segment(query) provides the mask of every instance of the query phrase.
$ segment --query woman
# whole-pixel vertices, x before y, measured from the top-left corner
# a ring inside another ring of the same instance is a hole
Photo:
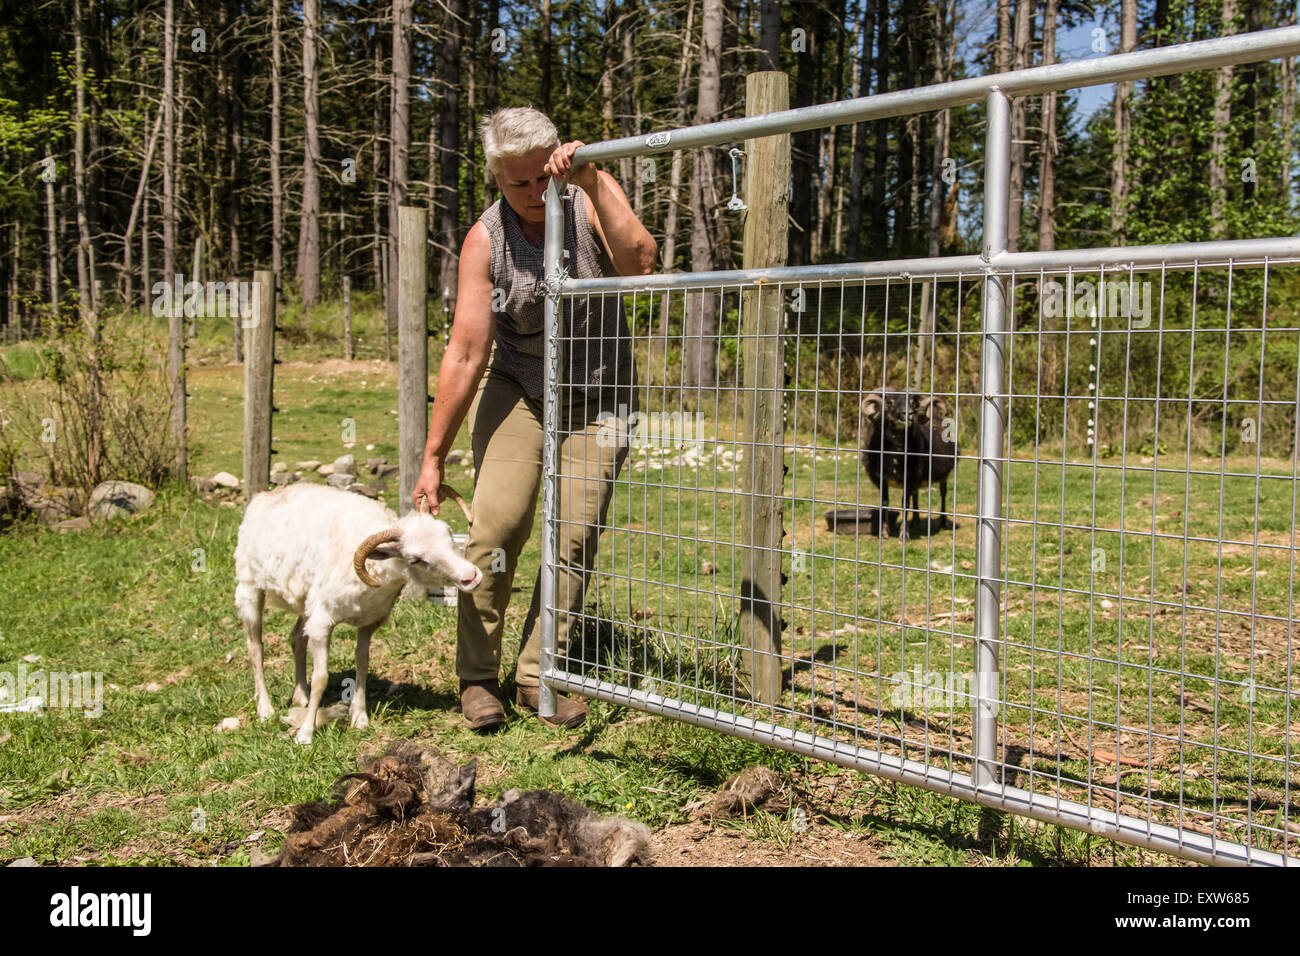
[[[465,554],[485,574],[481,587],[459,598],[457,660],[463,716],[470,727],[481,731],[505,722],[499,678],[504,619],[519,554],[531,535],[542,472],[543,398],[546,375],[543,336],[543,276],[544,196],[550,177],[570,179],[564,195],[566,269],[574,277],[650,274],[658,249],[613,177],[589,164],[571,165],[579,141],[561,145],[553,123],[540,111],[524,107],[499,110],[481,122],[480,132],[489,171],[503,194],[469,231],[460,254],[457,306],[450,341],[440,366],[423,466],[412,501],[427,497],[437,512],[445,457],[470,406],[475,479],[474,520]],[[619,407],[635,410],[635,388],[627,325],[620,296],[565,301],[564,327],[569,344],[559,408],[561,475],[557,496],[557,654],[563,656],[571,624],[583,607],[583,591],[626,444],[597,441],[601,418]],[[535,712],[538,706],[540,573],[526,618],[516,672],[517,706]],[[559,694],[553,726],[576,727],[586,719],[586,705]]]

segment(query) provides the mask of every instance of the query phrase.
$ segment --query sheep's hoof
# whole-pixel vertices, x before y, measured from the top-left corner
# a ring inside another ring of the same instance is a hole
[[[314,727],[314,721],[304,721],[303,727],[297,732],[294,739],[297,744],[307,745],[312,744]]]
[[[354,729],[366,729],[369,725],[368,715],[364,711],[350,714],[350,726]]]
[[[260,721],[265,721],[274,716],[274,709],[272,705],[269,701],[259,701],[257,708],[257,713]]]
[[[300,688],[296,688],[291,698],[291,706],[306,707],[309,701],[307,693]]]

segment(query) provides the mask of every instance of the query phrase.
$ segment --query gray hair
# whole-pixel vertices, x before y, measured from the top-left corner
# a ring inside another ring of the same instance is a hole
[[[506,158],[517,158],[540,148],[558,149],[560,142],[556,127],[545,114],[531,107],[511,107],[497,110],[481,121],[479,129],[489,174],[495,175],[501,172],[501,161]]]

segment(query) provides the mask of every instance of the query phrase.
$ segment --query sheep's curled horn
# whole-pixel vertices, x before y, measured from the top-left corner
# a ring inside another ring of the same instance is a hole
[[[473,521],[472,511],[461,495],[452,487],[446,484],[442,484],[441,487],[445,492],[446,496],[456,501],[467,521],[467,523],[472,525]],[[427,497],[422,497],[420,502],[419,509],[421,513],[428,513],[429,509]]]
[[[399,539],[402,535],[398,528],[389,528],[375,533],[366,538],[354,553],[354,569],[358,577],[370,587],[380,587],[380,582],[369,573],[365,566],[366,561],[376,548],[383,544]],[[472,511],[458,492],[449,485],[443,484],[446,495],[456,501],[464,514],[469,525],[473,523]],[[427,498],[422,498],[419,507],[421,513],[429,513]]]
[[[878,416],[882,408],[882,396],[876,392],[869,392],[862,398],[861,409],[864,418],[871,420]]]

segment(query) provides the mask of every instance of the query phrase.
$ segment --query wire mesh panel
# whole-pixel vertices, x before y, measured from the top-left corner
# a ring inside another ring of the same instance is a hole
[[[1004,275],[1008,301],[999,568],[979,566],[979,428],[988,383],[981,380],[983,270],[857,280],[762,282],[677,287],[622,295],[631,361],[606,363],[593,384],[588,361],[621,296],[562,295],[602,321],[564,326],[562,371],[550,397],[561,411],[553,511],[545,516],[557,543],[557,652],[544,677],[553,686],[632,705],[1039,817],[1202,859],[1283,862],[1296,851],[1293,775],[1296,465],[1300,332],[1283,291],[1296,283],[1292,264]],[[991,780],[977,774],[974,715],[981,697],[997,716]],[[976,632],[979,583],[1001,594],[997,634]],[[999,669],[980,678],[979,646],[994,651]]]
[[[1297,688],[1294,677],[1298,363],[1300,340],[1291,294],[1297,278],[1294,264],[1223,264],[1138,272],[1132,269],[1013,276],[1011,301],[1018,321],[1010,336],[1005,499],[1001,752],[1008,783],[1249,847],[1294,855],[1297,836],[1294,778]]]

